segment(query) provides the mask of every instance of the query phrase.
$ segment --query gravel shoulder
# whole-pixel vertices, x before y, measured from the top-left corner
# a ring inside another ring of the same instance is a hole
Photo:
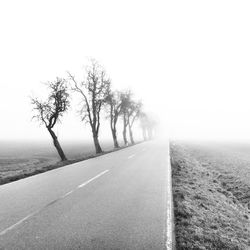
[[[230,153],[227,154],[218,148],[210,147],[202,147],[199,145],[192,145],[176,143],[171,143],[171,160],[173,175],[173,185],[174,207],[176,238],[176,243],[177,249],[250,249],[250,226],[249,193],[250,187],[245,177],[250,171],[246,164],[244,169],[239,164],[239,159],[244,158],[238,155],[238,158]],[[232,156],[237,163],[232,163]]]

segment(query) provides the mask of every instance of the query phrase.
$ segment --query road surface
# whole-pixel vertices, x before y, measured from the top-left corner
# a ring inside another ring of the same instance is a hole
[[[118,151],[85,161],[63,167],[11,183],[0,186],[0,249],[61,249],[165,249],[166,241],[166,201],[168,143],[153,142],[143,143]]]

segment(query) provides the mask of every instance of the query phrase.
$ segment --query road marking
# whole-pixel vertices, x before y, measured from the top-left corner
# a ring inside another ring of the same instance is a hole
[[[0,236],[4,235],[5,234],[9,231],[13,229],[17,226],[19,225],[28,219],[36,213],[35,211],[34,213],[32,213],[27,216],[19,221],[13,225],[7,228],[1,232],[0,231]]]
[[[64,198],[72,193],[73,193],[74,190],[72,190],[68,192],[62,196],[60,197],[63,198]]]
[[[110,170],[106,170],[102,172],[89,180],[85,182],[78,186],[78,188],[80,188],[86,186],[87,184],[100,177],[109,171]]]
[[[4,230],[0,232],[0,236],[4,235],[5,234],[13,229],[27,220],[31,217],[37,214],[45,208],[59,200],[63,199],[64,198],[72,193],[79,188],[86,186],[88,184],[94,180],[100,177],[109,171],[110,170],[106,170],[104,171],[87,181],[78,186],[77,188],[68,192],[57,199],[51,202],[42,208],[37,210],[34,212],[28,215],[14,224]]]
[[[127,158],[130,159],[134,157],[136,155],[134,154],[131,155]]]
[[[144,148],[143,147],[142,152],[146,151],[146,148]]]
[[[166,241],[165,245],[167,250],[170,250],[175,249],[174,231],[173,212],[173,205],[172,186],[172,174],[170,156],[170,143],[168,144],[167,161],[166,165],[167,167],[167,175],[166,196],[167,200],[166,207]]]

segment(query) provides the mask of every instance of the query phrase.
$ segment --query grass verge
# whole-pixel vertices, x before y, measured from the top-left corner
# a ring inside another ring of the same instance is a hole
[[[250,249],[250,224],[249,222],[250,212],[245,204],[235,195],[234,188],[234,183],[231,175],[229,180],[225,173],[218,173],[217,170],[212,171],[189,154],[186,148],[172,143],[171,148],[171,159],[173,183],[174,212],[175,220],[176,246],[177,250],[188,249],[226,249],[230,250],[243,249]]]

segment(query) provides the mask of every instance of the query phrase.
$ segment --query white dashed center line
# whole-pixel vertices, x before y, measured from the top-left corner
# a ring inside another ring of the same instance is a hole
[[[89,180],[85,182],[78,186],[78,188],[84,187],[85,186],[89,183],[103,175],[109,171],[110,170],[106,170],[102,172]]]
[[[128,159],[130,159],[134,157],[135,155],[136,154],[131,154],[133,155],[128,156]]]
[[[13,229],[17,226],[19,225],[28,219],[36,213],[35,211],[34,213],[32,213],[20,220],[16,223],[11,226],[0,232],[0,236],[4,235],[5,234],[9,231]]]
[[[73,193],[74,190],[72,190],[68,192],[62,196],[60,197],[63,198],[64,198],[72,193]]]
[[[64,198],[72,193],[76,190],[85,186],[94,180],[100,177],[109,171],[110,170],[106,170],[102,172],[94,177],[83,183],[76,188],[59,197],[59,198],[49,203],[49,205],[52,204],[59,200],[63,199]],[[31,217],[37,214],[41,211],[48,206],[48,203],[47,205],[40,209],[28,215],[14,224],[4,230],[0,232],[0,236],[1,236],[5,234],[9,231],[10,231],[27,220]]]

